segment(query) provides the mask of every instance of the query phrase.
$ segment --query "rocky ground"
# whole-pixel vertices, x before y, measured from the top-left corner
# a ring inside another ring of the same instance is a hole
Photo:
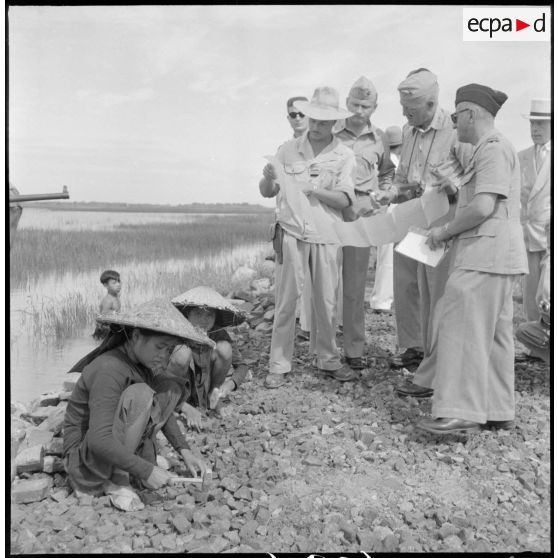
[[[380,357],[360,382],[343,384],[319,376],[311,364],[307,342],[298,342],[295,361],[296,371],[290,383],[271,391],[263,386],[267,366],[272,299],[263,296],[254,310],[251,329],[246,326],[238,339],[253,371],[253,378],[223,402],[217,412],[207,418],[204,432],[187,434],[213,465],[213,478],[205,490],[192,485],[140,492],[146,508],[130,514],[112,508],[107,497],[78,501],[69,491],[64,473],[18,473],[11,490],[26,478],[49,480],[49,488],[38,502],[11,504],[11,553],[207,552],[358,552],[550,552],[550,414],[549,367],[538,363],[516,367],[517,424],[512,431],[482,431],[474,434],[438,437],[415,430],[414,422],[429,413],[430,401],[398,398],[393,387],[412,373],[387,369]],[[367,313],[369,355],[385,355],[395,351],[394,317]],[[180,471],[177,456],[161,438],[160,453]]]

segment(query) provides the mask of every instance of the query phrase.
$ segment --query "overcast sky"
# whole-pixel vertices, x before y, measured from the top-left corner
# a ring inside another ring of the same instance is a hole
[[[498,115],[497,126],[520,150],[530,144],[528,121],[520,116],[529,111],[530,97],[550,97],[550,42],[462,42],[462,7],[448,6],[233,6],[9,7],[9,116],[10,180],[22,193],[53,192],[67,184],[73,201],[114,201],[137,203],[241,202],[274,204],[260,197],[257,185],[266,156],[292,134],[286,118],[285,99],[295,95],[311,96],[315,87],[326,84],[338,88],[343,104],[352,83],[362,74],[372,79],[379,93],[379,107],[371,120],[380,127],[403,123],[396,87],[410,70],[426,66],[438,76],[442,106],[452,110],[456,88],[474,81],[505,91],[510,97]]]

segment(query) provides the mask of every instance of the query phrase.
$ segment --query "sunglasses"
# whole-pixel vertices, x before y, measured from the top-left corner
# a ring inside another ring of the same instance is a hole
[[[454,124],[458,123],[457,122],[457,120],[458,114],[466,111],[470,111],[473,109],[469,108],[466,108],[459,111],[457,111],[451,114],[451,116],[450,116],[453,123]]]
[[[297,116],[302,119],[303,118],[306,116],[302,113],[300,112],[289,112],[288,114],[290,118],[295,119]]]

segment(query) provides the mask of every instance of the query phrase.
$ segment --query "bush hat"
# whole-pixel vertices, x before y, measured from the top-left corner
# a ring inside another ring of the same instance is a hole
[[[298,111],[315,120],[328,121],[345,119],[354,114],[339,107],[339,94],[334,88],[326,86],[316,88],[311,101],[295,101],[294,106]]]
[[[212,288],[207,286],[197,286],[175,297],[171,300],[172,304],[178,308],[183,315],[186,315],[187,310],[193,307],[215,309],[217,314],[214,328],[215,327],[221,328],[238,325],[245,321],[247,317],[246,313],[235,307],[233,304]]]
[[[522,116],[531,120],[551,120],[551,102],[549,98],[540,98],[536,99],[531,99],[530,114],[523,114]]]
[[[177,337],[181,339],[207,345],[213,348],[215,344],[203,331],[192,324],[166,299],[161,298],[149,301],[130,310],[119,312],[113,312],[97,316],[96,321],[100,324],[106,324],[111,326],[111,330],[115,330],[115,326],[125,326],[135,328],[140,328]]]

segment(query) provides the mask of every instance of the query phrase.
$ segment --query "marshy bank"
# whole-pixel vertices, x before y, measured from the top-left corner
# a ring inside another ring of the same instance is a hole
[[[123,284],[121,296],[123,308],[133,306],[157,296],[171,297],[200,284],[209,285],[223,293],[231,291],[233,271],[243,264],[258,269],[271,248],[266,239],[272,214],[226,215],[144,213],[60,212],[25,208],[10,254],[10,327],[11,399],[27,402],[44,392],[59,386],[67,369],[96,344],[91,335],[99,303],[105,292],[99,281],[100,272],[108,268],[116,269],[121,273]]]

